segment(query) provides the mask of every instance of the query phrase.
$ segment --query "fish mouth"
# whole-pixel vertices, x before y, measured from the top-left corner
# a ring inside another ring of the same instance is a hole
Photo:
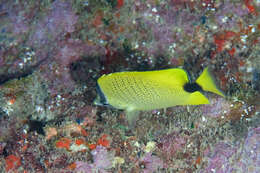
[[[97,97],[94,99],[93,104],[97,106],[104,106],[109,105],[105,102],[100,101],[102,100],[98,94]]]
[[[93,102],[94,105],[101,106],[102,104],[100,101],[100,97],[98,95]]]

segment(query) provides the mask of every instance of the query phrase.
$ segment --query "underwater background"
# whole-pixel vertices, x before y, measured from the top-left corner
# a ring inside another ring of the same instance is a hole
[[[39,172],[62,173],[78,172],[87,173],[140,173],[161,172],[184,173],[260,173],[260,167],[260,13],[260,0],[254,0],[53,0],[0,0],[0,172],[29,173]],[[204,68],[209,67],[226,98],[207,93],[210,104],[194,106],[178,106],[157,110],[140,112],[134,128],[129,128],[124,111],[104,106],[96,106],[93,102],[96,96],[96,80],[104,74],[123,71],[143,71],[174,68],[184,68],[193,80],[198,77]]]

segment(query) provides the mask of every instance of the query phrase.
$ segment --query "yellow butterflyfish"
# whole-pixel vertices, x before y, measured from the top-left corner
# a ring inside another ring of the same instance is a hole
[[[221,96],[225,95],[218,89],[211,74],[207,68],[204,69],[202,73],[194,83],[190,81],[185,70],[178,68],[173,68],[171,69],[137,72],[117,72],[101,76],[97,81],[98,96],[95,101],[96,104],[100,105],[109,105],[115,108],[125,110],[129,113],[137,111],[151,110],[165,108],[180,105],[192,105],[209,104],[209,100],[203,95],[202,91],[207,91],[212,92]],[[128,119],[132,119],[131,118],[128,114]]]

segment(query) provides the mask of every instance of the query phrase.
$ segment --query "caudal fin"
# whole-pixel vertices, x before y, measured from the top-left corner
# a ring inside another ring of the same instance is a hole
[[[225,96],[221,90],[219,89],[218,88],[215,82],[214,78],[208,69],[209,68],[205,68],[202,73],[196,81],[196,83],[200,85],[204,91],[207,91],[212,92],[219,95],[224,97]]]

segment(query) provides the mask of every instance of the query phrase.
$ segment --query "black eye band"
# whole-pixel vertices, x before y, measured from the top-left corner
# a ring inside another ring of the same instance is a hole
[[[183,87],[186,92],[192,93],[196,91],[202,91],[202,90],[201,86],[196,83],[186,83]]]
[[[100,103],[102,103],[104,105],[108,105],[107,100],[99,85],[97,83],[96,88],[97,93],[100,97]]]

